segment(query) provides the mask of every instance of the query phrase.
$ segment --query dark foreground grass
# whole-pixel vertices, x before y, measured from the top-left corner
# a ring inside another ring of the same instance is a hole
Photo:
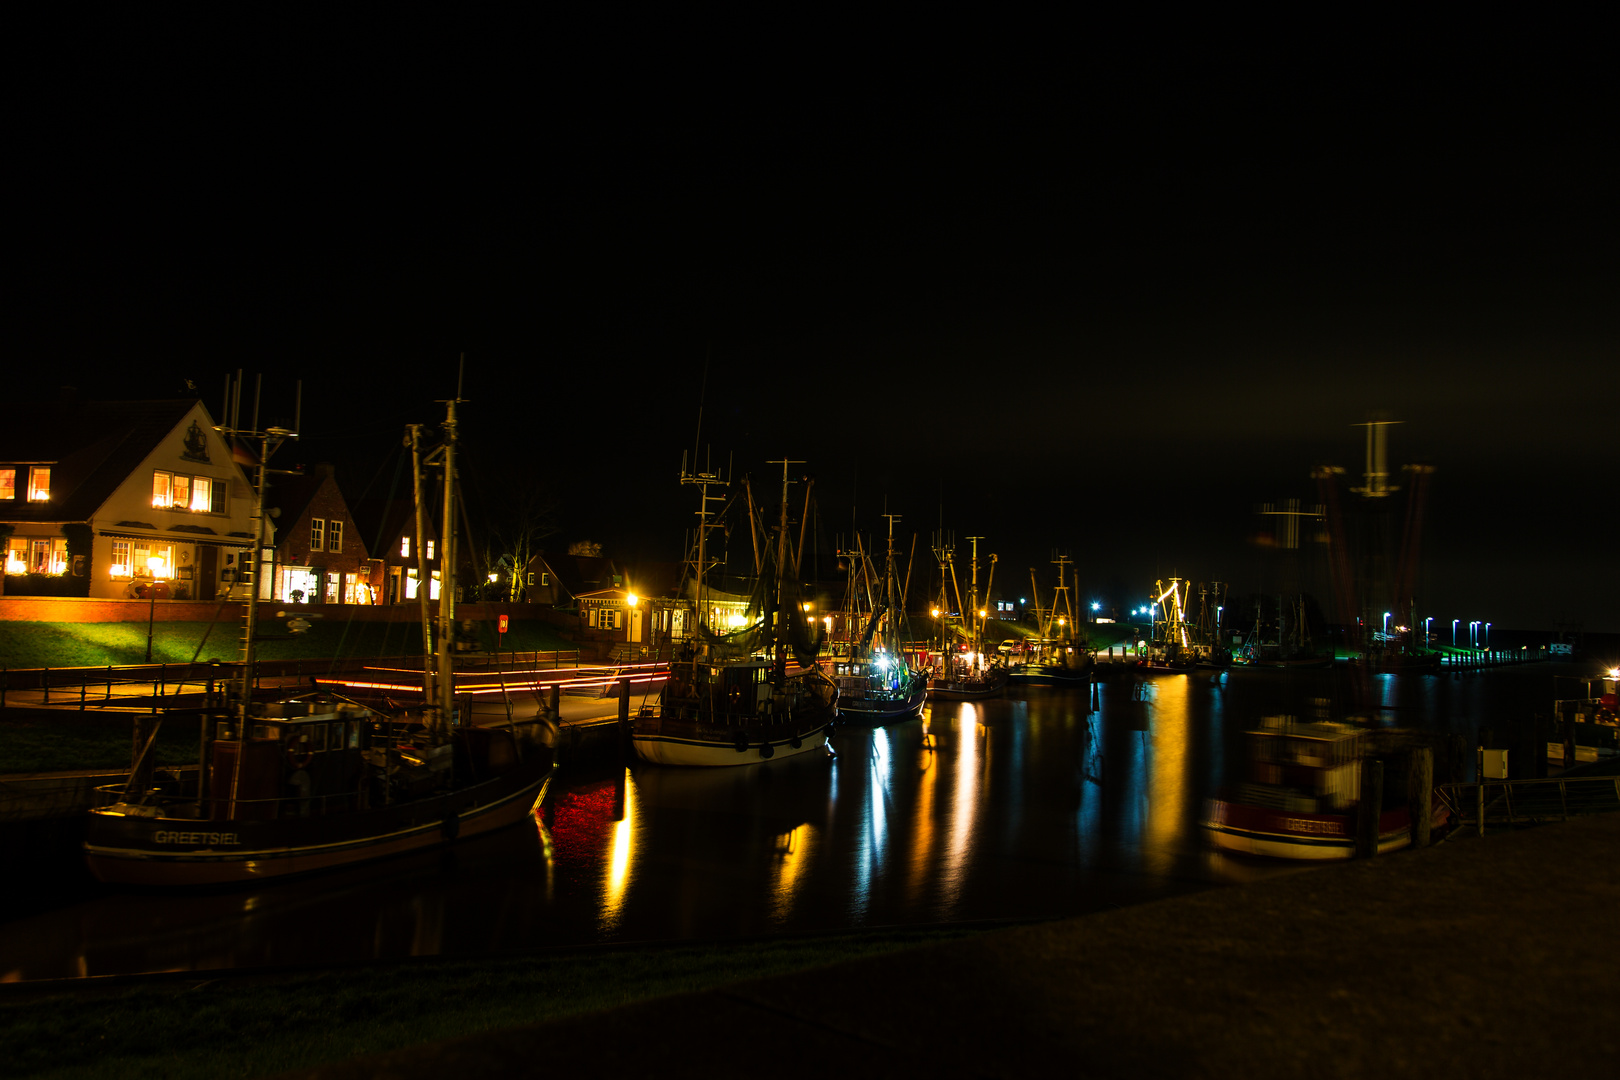
[[[40,711],[19,718],[9,715],[0,724],[0,774],[80,771],[127,770],[132,759],[133,727],[129,720],[74,713],[51,714]],[[157,766],[193,765],[197,762],[199,733],[196,718],[167,720],[160,728],[154,752]]]
[[[0,1076],[33,1077],[203,1078],[260,1076],[457,1037],[601,1010],[653,997],[694,991],[965,937],[993,926],[898,930],[702,945],[569,951],[485,961],[437,961],[299,974],[237,976],[108,987],[89,985],[60,990],[15,987],[0,996]]]

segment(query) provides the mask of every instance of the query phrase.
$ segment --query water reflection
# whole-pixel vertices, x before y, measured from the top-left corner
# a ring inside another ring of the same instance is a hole
[[[0,980],[162,970],[347,962],[431,954],[468,955],[609,940],[693,939],[967,919],[1060,916],[1173,893],[1206,882],[1279,872],[1277,867],[1213,856],[1196,833],[1197,808],[1243,766],[1243,733],[1269,712],[1307,715],[1324,698],[1345,712],[1335,674],[1277,676],[1234,672],[1226,676],[1174,675],[1102,684],[1093,703],[1082,693],[1034,687],[1025,698],[928,706],[920,720],[879,729],[841,729],[834,756],[800,754],[758,767],[690,770],[638,766],[587,776],[563,774],[536,824],[355,870],[253,889],[184,896],[89,888],[53,909],[0,924]],[[1546,708],[1553,671],[1469,678],[1389,676],[1375,682],[1380,715],[1473,738],[1479,730]]]

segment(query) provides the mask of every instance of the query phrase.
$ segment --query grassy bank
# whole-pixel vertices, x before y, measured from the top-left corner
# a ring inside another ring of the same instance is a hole
[[[87,986],[47,991],[15,986],[0,996],[0,1045],[5,1045],[8,1076],[156,1078],[260,1076],[486,1031],[530,1024],[659,996],[693,991],[896,951],[982,932],[978,927],[882,931],[726,944],[573,951],[486,961],[436,961],[312,973],[151,982],[124,987]]]
[[[130,720],[72,712],[48,714],[36,712],[17,716],[8,715],[0,725],[0,774],[79,771],[128,770],[132,757],[133,728]],[[199,734],[196,718],[165,722],[160,729],[154,751],[157,766],[196,764]]]
[[[146,661],[147,627],[145,623],[90,623],[0,622],[0,668],[76,667],[138,664]],[[289,634],[284,620],[260,620],[256,649],[261,659],[327,659],[336,661],[371,656],[420,656],[423,640],[418,622],[349,622],[339,617],[312,620],[311,628],[303,634]],[[235,660],[237,647],[237,625],[225,620],[211,626],[205,622],[155,623],[152,628],[152,663],[181,663],[212,658]],[[512,622],[512,630],[501,639],[493,623],[478,625],[480,646],[486,650],[547,651],[575,647],[552,625],[535,621]]]

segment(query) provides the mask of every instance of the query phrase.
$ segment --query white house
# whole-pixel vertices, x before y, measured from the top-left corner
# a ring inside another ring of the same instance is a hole
[[[0,531],[6,531],[4,559],[9,591],[116,598],[147,595],[151,583],[158,582],[158,595],[211,600],[237,580],[243,559],[253,556],[252,491],[249,479],[199,399],[126,402],[60,402],[12,405],[0,436]],[[83,587],[53,579],[88,578]]]

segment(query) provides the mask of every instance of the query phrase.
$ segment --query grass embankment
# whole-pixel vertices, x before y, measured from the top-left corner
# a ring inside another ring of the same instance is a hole
[[[146,662],[146,623],[90,623],[0,622],[0,668],[84,667],[139,664]],[[261,660],[326,659],[335,662],[374,656],[420,656],[423,648],[420,624],[413,622],[349,622],[338,617],[314,619],[307,633],[289,634],[284,619],[259,620],[255,651]],[[205,622],[156,623],[153,627],[152,663],[165,663],[236,659],[238,629],[235,621],[223,620],[211,626]],[[554,626],[536,621],[513,622],[511,631],[501,640],[493,623],[478,625],[480,648],[489,651],[546,651],[575,648]]]
[[[783,974],[980,933],[991,926],[884,931],[738,943],[586,951],[486,961],[436,961],[327,972],[144,983],[126,988],[81,988],[0,994],[0,1044],[6,1048],[6,1073],[10,1076],[172,1078],[267,1075],[481,1032],[537,1023],[665,995],[702,990],[744,980]]]
[[[0,774],[128,770],[132,757],[133,727],[128,719],[73,712],[44,715],[36,711],[20,718],[8,717],[0,726]],[[195,717],[163,723],[153,752],[157,766],[195,765],[198,757],[199,725]]]

